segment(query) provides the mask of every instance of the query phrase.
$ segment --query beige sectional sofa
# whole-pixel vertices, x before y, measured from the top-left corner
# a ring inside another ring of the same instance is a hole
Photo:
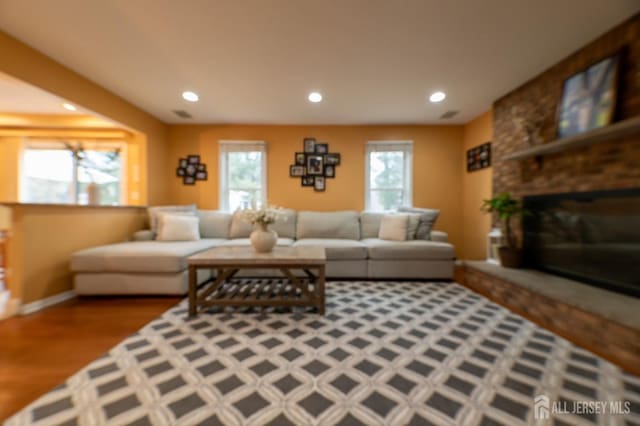
[[[378,239],[378,235],[382,213],[346,211],[336,212],[317,212],[285,210],[283,219],[272,226],[279,236],[278,246],[320,246],[326,248],[327,264],[326,274],[328,278],[379,279],[452,279],[455,257],[454,247],[447,242],[447,233],[432,230],[427,240],[391,241]],[[75,253],[71,260],[71,268],[74,273],[74,286],[76,293],[83,295],[118,294],[184,294],[187,289],[187,257],[198,252],[217,246],[249,246],[249,235],[253,228],[243,221],[241,215],[221,212],[200,210],[195,213],[199,216],[200,240],[192,241],[155,241],[153,231],[141,231],[135,234],[133,241],[91,248]],[[210,278],[210,272],[200,271],[199,282]],[[152,213],[150,221],[153,227],[156,221]]]

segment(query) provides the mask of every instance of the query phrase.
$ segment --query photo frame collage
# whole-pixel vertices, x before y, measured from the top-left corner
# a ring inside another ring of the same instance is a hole
[[[200,155],[188,155],[187,158],[179,158],[179,164],[176,170],[176,176],[183,178],[183,185],[195,185],[196,181],[207,181],[208,175],[206,164],[200,162]]]
[[[467,150],[467,172],[471,172],[492,166],[491,165],[491,142],[486,142],[486,143]]]
[[[315,192],[322,192],[326,190],[326,180],[331,179],[336,177],[336,167],[341,163],[341,158],[339,153],[330,153],[328,143],[321,142],[317,142],[315,138],[304,138],[303,143],[303,152],[295,152],[294,163],[290,167],[290,177],[301,177],[301,186],[306,187],[313,187]]]

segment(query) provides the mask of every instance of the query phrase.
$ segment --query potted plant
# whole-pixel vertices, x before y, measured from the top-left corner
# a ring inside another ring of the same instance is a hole
[[[501,225],[503,236],[503,245],[498,248],[501,265],[505,267],[514,268],[520,267],[522,263],[522,251],[518,247],[516,235],[513,232],[511,225],[511,219],[515,216],[521,216],[525,214],[525,210],[519,200],[512,198],[510,193],[503,192],[492,198],[483,201],[482,210],[488,213],[495,213]]]

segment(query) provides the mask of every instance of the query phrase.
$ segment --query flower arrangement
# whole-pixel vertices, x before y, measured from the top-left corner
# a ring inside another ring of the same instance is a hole
[[[255,208],[248,208],[241,210],[242,218],[247,222],[252,225],[258,225],[264,228],[268,225],[275,223],[282,215],[281,208],[273,205],[269,205],[265,207]]]

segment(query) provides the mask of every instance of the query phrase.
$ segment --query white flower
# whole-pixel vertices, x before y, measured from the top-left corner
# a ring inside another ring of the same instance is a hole
[[[280,207],[269,205],[270,206],[259,208],[250,208],[241,210],[242,218],[247,222],[252,225],[258,224],[267,225],[275,223],[278,219],[283,218],[282,210]]]

